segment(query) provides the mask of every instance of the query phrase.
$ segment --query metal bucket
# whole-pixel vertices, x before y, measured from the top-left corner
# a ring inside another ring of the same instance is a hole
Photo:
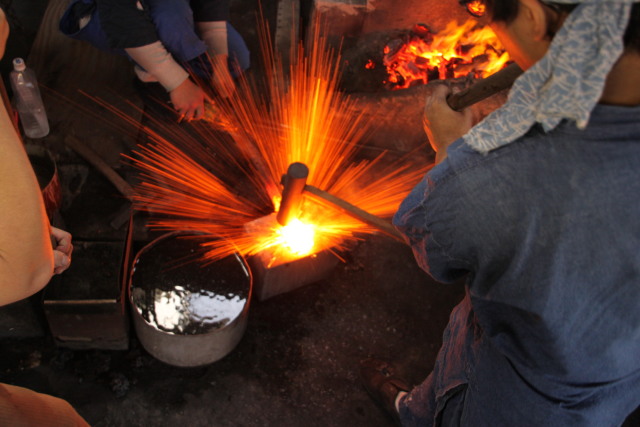
[[[163,235],[142,248],[134,259],[129,282],[129,300],[137,336],[144,348],[154,357],[168,364],[181,367],[194,367],[212,363],[224,357],[234,349],[241,339],[246,328],[252,285],[252,278],[248,265],[242,256],[235,254],[214,262],[202,262],[199,258],[203,250],[200,244],[213,238],[195,233],[174,232]]]

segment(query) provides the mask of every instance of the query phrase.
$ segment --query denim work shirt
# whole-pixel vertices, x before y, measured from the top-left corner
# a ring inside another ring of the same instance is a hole
[[[437,280],[447,284],[468,273],[467,298],[452,314],[430,382],[435,402],[412,402],[434,410],[418,416],[431,426],[454,388],[464,387],[464,403],[460,421],[463,425],[563,425],[600,426],[619,425],[640,403],[640,107],[596,106],[587,129],[581,130],[566,121],[547,134],[536,126],[518,140],[483,156],[459,140],[449,146],[447,159],[432,169],[402,204],[393,221],[410,242],[419,265]]]

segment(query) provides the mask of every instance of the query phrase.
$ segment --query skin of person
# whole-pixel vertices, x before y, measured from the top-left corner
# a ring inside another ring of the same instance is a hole
[[[61,273],[68,268],[73,248],[69,232],[50,226],[37,180],[21,139],[17,133],[5,105],[0,102],[0,207],[0,284],[0,306],[21,300],[41,290],[49,281],[53,274]],[[0,8],[0,58],[4,53],[9,32],[9,26],[4,11]]]
[[[69,267],[73,248],[70,233],[50,226],[37,180],[21,141],[4,103],[0,101],[0,306],[19,301],[41,290],[49,281],[53,274],[61,273]],[[84,427],[89,426],[69,403],[59,398],[14,385],[0,383],[0,426],[37,426],[52,425]],[[9,33],[9,26],[4,11],[0,7],[0,59],[3,55]]]

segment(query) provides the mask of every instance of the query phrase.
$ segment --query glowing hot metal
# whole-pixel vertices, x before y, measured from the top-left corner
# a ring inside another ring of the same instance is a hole
[[[298,162],[290,165],[287,172],[282,179],[284,187],[281,204],[276,217],[278,221],[278,223],[286,227],[291,221],[298,218],[302,197],[304,192],[317,202],[324,205],[328,205],[364,223],[377,228],[389,236],[398,240],[404,242],[403,238],[391,224],[345,201],[311,185],[305,185],[309,170],[307,166]]]

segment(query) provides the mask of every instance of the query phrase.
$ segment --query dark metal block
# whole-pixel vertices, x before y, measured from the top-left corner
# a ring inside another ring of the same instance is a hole
[[[289,292],[305,285],[317,282],[327,277],[337,265],[339,260],[334,254],[326,250],[319,253],[288,261],[272,261],[272,254],[270,250],[266,250],[249,258],[248,262],[254,276],[254,295],[261,301],[282,293]]]
[[[278,256],[278,248],[269,248],[247,258],[248,263],[252,271],[253,277],[253,294],[261,301],[272,297],[324,279],[333,271],[339,260],[333,253],[327,250],[314,254],[297,258]],[[274,213],[245,224],[245,229],[249,233],[256,233],[263,229],[278,226]]]
[[[50,330],[55,342],[58,346],[74,349],[91,349],[124,350],[128,348],[130,328],[125,286],[132,260],[132,237],[133,221],[130,219],[128,232],[125,241],[74,241],[73,261],[71,267],[61,275],[54,278],[44,291],[44,311]]]

